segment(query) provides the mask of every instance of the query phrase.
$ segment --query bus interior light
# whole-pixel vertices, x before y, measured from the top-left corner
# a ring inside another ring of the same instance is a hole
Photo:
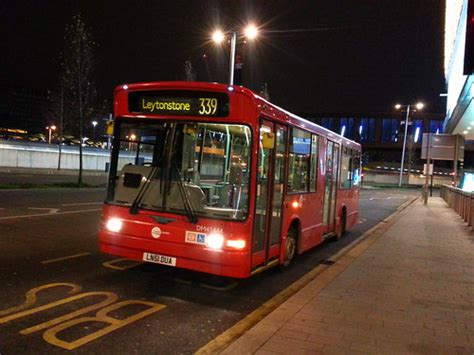
[[[121,229],[123,224],[121,220],[117,218],[111,218],[107,221],[106,226],[106,227],[109,231],[114,232],[120,232]]]
[[[239,240],[228,240],[227,242],[227,246],[233,248],[237,249],[241,249],[245,248],[246,245],[246,241],[242,239],[237,239]]]
[[[224,243],[224,238],[222,234],[217,233],[213,233],[207,236],[207,246],[213,249],[222,249],[222,247]]]

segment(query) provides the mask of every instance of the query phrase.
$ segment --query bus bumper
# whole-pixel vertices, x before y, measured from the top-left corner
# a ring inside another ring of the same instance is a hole
[[[99,243],[100,251],[104,253],[119,256],[130,259],[144,261],[144,253],[151,253],[176,258],[175,266],[179,268],[189,269],[211,274],[236,278],[246,278],[250,276],[250,255],[248,251],[239,251],[217,250],[195,245],[186,245],[147,239],[110,232],[102,230],[99,233]]]

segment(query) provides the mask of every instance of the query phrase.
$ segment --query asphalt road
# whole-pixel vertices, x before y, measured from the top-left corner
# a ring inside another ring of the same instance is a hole
[[[57,171],[56,169],[40,169],[18,168],[10,168],[0,167],[0,185],[23,185],[27,184],[42,185],[60,184],[69,183],[77,183],[78,179],[78,171],[66,170]],[[83,182],[92,186],[96,186],[98,187],[105,186],[107,179],[107,174],[104,172],[83,170]]]
[[[339,242],[327,242],[300,256],[287,271],[270,270],[244,281],[238,282],[152,264],[135,263],[100,254],[97,249],[97,231],[100,220],[101,202],[106,192],[102,189],[70,190],[0,190],[0,285],[0,346],[1,355],[24,353],[63,353],[69,348],[78,353],[148,353],[187,354],[192,353],[240,320],[310,270],[362,235],[367,230],[395,211],[398,206],[420,192],[419,190],[377,189],[363,190],[361,197],[361,222]]]

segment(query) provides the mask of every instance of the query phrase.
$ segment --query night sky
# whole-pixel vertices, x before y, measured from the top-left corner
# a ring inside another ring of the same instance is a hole
[[[395,102],[410,103],[423,100],[431,112],[444,112],[445,100],[438,95],[444,91],[443,63],[444,0],[366,0],[328,1],[316,0],[300,1],[278,0],[216,1],[191,0],[119,1],[67,0],[61,1],[19,1],[3,0],[0,5],[1,51],[1,68],[7,84],[44,89],[52,89],[57,81],[60,53],[63,47],[64,28],[75,13],[81,13],[97,44],[95,82],[101,97],[111,100],[113,90],[116,85],[128,82],[174,80],[184,79],[184,62],[190,59],[196,72],[197,80],[226,82],[228,74],[228,47],[218,48],[208,40],[212,29],[220,25],[225,29],[238,29],[248,22],[253,22],[261,27],[262,35],[255,43],[238,46],[244,58],[243,85],[258,91],[263,83],[267,83],[271,99],[275,103],[296,113],[390,112]]]

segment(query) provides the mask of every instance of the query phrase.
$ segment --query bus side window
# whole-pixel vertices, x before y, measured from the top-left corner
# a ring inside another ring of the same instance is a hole
[[[348,189],[351,187],[352,183],[353,172],[352,168],[353,162],[352,151],[345,147],[342,150],[341,164],[340,175],[340,188],[343,189]]]
[[[361,177],[361,161],[360,152],[353,149],[352,154],[352,175],[352,185],[355,186],[359,186]]]

